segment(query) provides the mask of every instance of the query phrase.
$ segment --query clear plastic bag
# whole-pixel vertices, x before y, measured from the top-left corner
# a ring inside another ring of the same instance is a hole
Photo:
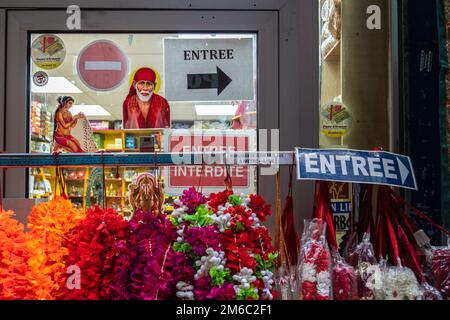
[[[305,230],[303,234],[301,251],[299,272],[300,286],[300,298],[303,300],[330,300],[332,297],[331,274],[331,256],[325,236],[326,225],[319,219],[314,219],[309,222],[305,222]]]
[[[384,272],[383,282],[383,286],[384,296],[385,300],[422,300],[422,291],[418,281],[414,273],[411,269],[402,266],[398,258],[398,266],[387,267]]]
[[[276,285],[277,292],[279,293],[279,300],[299,300],[298,291],[298,286],[297,275],[295,271],[287,268],[286,262],[283,262],[281,266],[278,270],[277,276],[275,281]]]
[[[359,298],[365,300],[372,300],[379,298],[383,295],[379,293],[383,290],[383,266],[377,263],[373,246],[370,241],[370,234],[364,234],[362,242],[358,244],[353,252],[349,256],[352,265],[357,265],[356,270],[358,293]]]
[[[353,267],[348,264],[338,255],[336,256],[334,266],[332,270],[332,276],[333,298],[335,300],[358,300],[358,292],[357,281],[355,271]]]
[[[422,295],[423,300],[443,300],[443,297],[441,293],[435,288],[426,282],[425,282],[421,285],[421,289]]]

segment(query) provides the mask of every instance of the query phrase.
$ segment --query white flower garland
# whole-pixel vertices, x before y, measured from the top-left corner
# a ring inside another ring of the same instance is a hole
[[[264,281],[264,288],[262,291],[262,298],[272,300],[273,298],[273,296],[271,292],[273,287],[274,282],[273,278],[273,274],[271,271],[267,270],[262,270],[261,272],[263,283]]]
[[[256,281],[256,276],[253,275],[253,270],[245,267],[240,270],[240,272],[236,274],[232,277],[234,281],[235,281],[241,284],[237,285],[234,285],[235,292],[237,293],[242,289],[250,289],[252,283]],[[258,289],[256,288],[254,289],[255,293],[258,293]]]
[[[194,276],[195,280],[208,275],[211,268],[215,267],[219,270],[223,270],[225,263],[225,254],[223,251],[215,252],[213,248],[209,248],[205,251],[207,255],[201,257],[201,259],[195,262],[196,266],[200,267],[197,272]]]
[[[194,286],[182,281],[181,281],[176,284],[177,291],[178,290],[176,293],[176,297],[181,299],[184,300],[194,300],[194,296],[193,289],[194,291]]]

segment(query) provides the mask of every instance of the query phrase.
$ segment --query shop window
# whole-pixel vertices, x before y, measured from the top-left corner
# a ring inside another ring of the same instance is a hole
[[[41,153],[64,152],[148,152],[193,151],[252,151],[256,150],[257,109],[256,34],[188,34],[68,33],[51,34],[31,33],[30,40],[29,152]],[[222,167],[197,166],[166,168],[153,172],[163,178],[167,194],[174,197],[190,186],[200,186],[210,192],[222,189],[227,170]],[[94,204],[99,182],[92,178],[98,175],[98,168],[64,169],[68,195],[80,206]],[[108,204],[120,211],[131,209],[126,199],[129,185],[139,172],[152,171],[152,168],[120,168],[106,170],[107,189],[106,193]],[[29,197],[48,197],[55,193],[55,172],[51,169],[34,169],[30,171]],[[237,192],[256,193],[256,168],[237,167],[230,171]],[[63,107],[68,100],[71,104],[69,113]]]

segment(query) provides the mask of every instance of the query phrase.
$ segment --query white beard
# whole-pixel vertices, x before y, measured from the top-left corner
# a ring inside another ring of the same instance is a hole
[[[148,102],[151,98],[153,93],[152,91],[149,95],[146,96],[142,95],[136,88],[136,92],[139,99],[140,100],[144,102]]]

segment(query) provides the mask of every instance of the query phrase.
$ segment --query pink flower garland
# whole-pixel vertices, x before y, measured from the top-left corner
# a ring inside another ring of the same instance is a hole
[[[115,280],[112,285],[115,294],[114,299],[128,299],[159,300],[174,299],[176,290],[175,287],[178,281],[191,277],[193,270],[186,262],[186,257],[182,254],[173,251],[172,244],[176,239],[177,236],[176,231],[170,222],[166,219],[165,215],[155,215],[137,211],[130,222],[131,235],[127,250],[122,253],[122,258],[119,260],[122,265],[118,265]]]

